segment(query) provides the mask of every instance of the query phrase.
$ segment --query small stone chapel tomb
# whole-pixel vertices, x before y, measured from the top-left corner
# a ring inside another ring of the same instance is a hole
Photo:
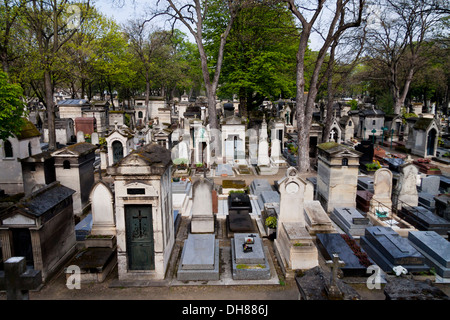
[[[174,222],[172,208],[171,169],[172,165],[170,150],[156,144],[151,144],[133,152],[112,166],[108,168],[108,173],[114,178],[115,208],[115,214],[117,241],[118,280],[130,280],[143,281],[164,279],[168,266],[175,240]]]
[[[327,213],[331,213],[335,207],[356,207],[356,196],[358,180],[359,164],[359,158],[363,154],[350,148],[334,142],[329,142],[318,145],[319,154],[318,158],[317,181],[317,198],[321,203]]]

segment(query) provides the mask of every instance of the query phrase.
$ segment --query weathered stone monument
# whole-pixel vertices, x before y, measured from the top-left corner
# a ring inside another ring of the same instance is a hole
[[[258,166],[269,166],[270,164],[269,151],[269,144],[267,138],[267,125],[264,118],[262,125],[261,123],[260,134],[258,144],[258,163],[257,161]]]
[[[191,233],[214,233],[214,217],[212,203],[212,196],[213,184],[209,179],[201,178],[193,183],[193,201],[191,223]]]
[[[73,197],[73,210],[75,215],[80,216],[89,204],[89,195],[94,183],[94,169],[93,165],[95,158],[95,154],[96,146],[86,142],[81,142],[58,150],[52,153],[55,160],[55,164],[56,180],[60,182],[63,185],[76,191]]]
[[[369,219],[364,215],[356,208],[347,208],[335,208],[334,209],[330,216],[333,221],[347,234],[353,237],[357,238],[364,235],[365,229],[371,225]]]
[[[334,207],[356,207],[356,197],[358,178],[360,152],[334,142],[329,142],[318,145],[319,154],[318,158],[317,181],[317,198],[321,203],[327,213],[331,213]]]
[[[72,202],[73,190],[62,185],[57,181],[39,190],[15,204],[0,212],[0,241],[2,245],[0,252],[4,261],[14,256],[24,256],[27,265],[42,272],[42,278],[44,282],[59,269],[76,250],[76,241]]]
[[[408,162],[400,166],[400,175],[398,179],[397,184],[393,192],[393,205],[396,206],[397,210],[401,210],[402,206],[402,203],[406,203],[408,205],[413,207],[418,205],[418,201],[417,180],[418,168],[413,164]]]
[[[100,180],[94,186],[91,191],[90,196],[92,215],[93,225],[92,223],[91,235],[116,235],[116,231],[114,209],[114,195],[111,190],[109,186],[104,181]]]
[[[277,233],[275,241],[275,249],[280,259],[280,264],[286,276],[289,272],[298,269],[309,269],[318,265],[318,251],[314,244],[310,235],[305,226],[304,207],[304,197],[309,194],[312,198],[313,186],[309,184],[303,179],[299,177],[298,171],[292,167],[287,170],[286,175],[279,183],[280,199],[280,213],[278,218]]]
[[[0,290],[6,290],[6,296],[7,300],[29,300],[29,291],[36,289],[41,285],[42,279],[41,272],[40,270],[28,269],[26,267],[26,259],[23,257],[12,257],[4,262],[4,271],[0,271]]]
[[[115,214],[117,241],[118,281],[127,280],[139,281],[146,280],[164,280],[175,241],[175,236],[172,206],[171,175],[171,155],[169,150],[156,144],[151,144],[133,152],[108,169],[108,173],[114,178],[115,208]]]
[[[392,193],[392,180],[393,176],[391,171],[385,168],[381,168],[376,171],[374,175],[374,194],[370,202],[370,207],[369,211],[373,214],[379,214],[383,213],[385,215],[389,214],[392,210],[392,199],[391,201]]]
[[[310,193],[309,197],[305,196],[304,209],[304,213],[305,217],[306,227],[311,236],[320,233],[330,233],[335,232],[334,226],[333,228],[332,223],[330,218],[323,208],[319,201],[315,200],[307,200],[312,198]]]

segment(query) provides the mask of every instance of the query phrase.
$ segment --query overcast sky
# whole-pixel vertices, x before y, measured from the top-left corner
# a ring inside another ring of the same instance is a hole
[[[95,0],[94,5],[98,10],[107,16],[115,19],[118,24],[125,24],[130,19],[141,18],[145,17],[145,11],[155,5],[156,0],[134,0]],[[322,42],[320,38],[313,33],[311,37],[310,47],[314,50],[319,50]],[[189,32],[180,22],[177,27],[188,36],[189,41],[195,43],[193,36]],[[159,27],[168,29],[171,26],[164,26],[163,18],[161,18],[156,22]],[[119,6],[121,2],[123,5]],[[114,3],[120,3],[118,5]]]

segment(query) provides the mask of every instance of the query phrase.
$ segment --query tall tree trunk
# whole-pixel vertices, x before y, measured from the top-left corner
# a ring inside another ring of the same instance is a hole
[[[396,87],[396,94],[394,102],[394,114],[398,114],[397,115],[401,113],[401,108],[404,104],[407,95],[409,90],[410,84],[411,84],[414,73],[414,69],[412,68],[411,67],[406,78],[402,93],[399,92],[398,87]]]
[[[56,150],[57,146],[56,143],[55,120],[55,111],[53,99],[53,90],[50,71],[45,69],[44,74],[44,82],[45,98],[47,110],[48,135],[49,137],[49,150]]]
[[[304,28],[300,40],[299,49],[297,53],[297,75],[296,85],[297,89],[296,102],[297,131],[298,143],[297,165],[299,172],[307,172],[310,166],[309,159],[309,130],[305,127],[308,126],[306,119],[306,108],[307,108],[304,97],[305,92],[304,63],[305,54],[310,33],[310,29]]]
[[[150,85],[149,72],[150,71],[146,70],[145,79],[146,79],[146,83],[145,100],[146,114],[146,118],[147,124],[150,119],[149,101],[150,91]]]

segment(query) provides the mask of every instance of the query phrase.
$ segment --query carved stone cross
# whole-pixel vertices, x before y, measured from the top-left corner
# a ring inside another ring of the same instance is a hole
[[[27,270],[25,257],[12,257],[4,262],[4,271],[0,271],[0,290],[6,290],[7,296],[7,300],[29,300],[29,290],[37,289],[42,282],[42,275],[40,270],[31,269]]]
[[[326,265],[331,267],[331,271],[330,284],[328,288],[327,288],[329,298],[334,299],[338,298],[342,295],[337,285],[336,281],[339,267],[341,267],[345,266],[345,263],[339,259],[339,255],[335,253],[335,254],[332,255],[332,260],[328,260],[326,261]]]

